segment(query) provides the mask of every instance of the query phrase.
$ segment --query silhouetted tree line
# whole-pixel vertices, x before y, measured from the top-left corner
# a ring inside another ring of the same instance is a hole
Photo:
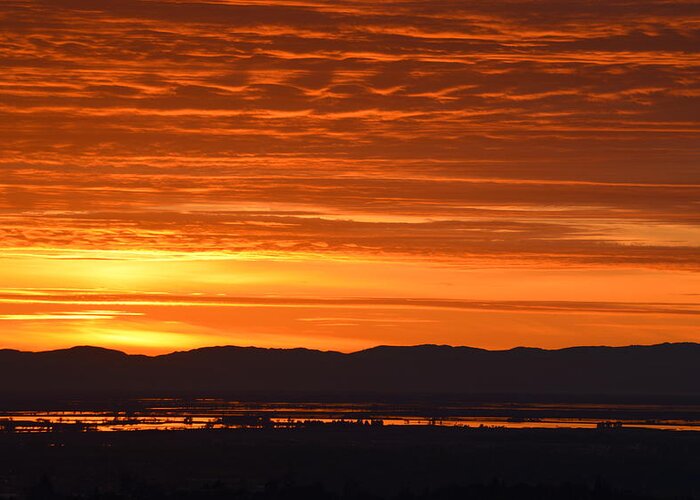
[[[414,500],[588,500],[693,500],[693,497],[659,497],[617,490],[609,487],[602,481],[597,481],[592,485],[565,483],[555,485],[545,484],[510,484],[496,479],[488,483],[458,484],[446,485],[418,492],[405,490],[393,495],[383,496],[368,492],[354,482],[349,482],[339,491],[331,491],[320,483],[299,484],[291,480],[271,481],[260,487],[250,487],[244,484],[228,485],[221,481],[214,481],[195,489],[171,489],[166,485],[128,480],[122,482],[117,491],[94,491],[88,494],[77,495],[65,494],[57,491],[49,477],[41,476],[25,495],[6,497],[30,500],[202,500]]]

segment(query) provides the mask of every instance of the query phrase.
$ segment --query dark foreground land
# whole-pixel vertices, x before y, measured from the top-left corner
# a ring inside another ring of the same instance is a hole
[[[47,433],[33,434],[0,433],[0,498],[63,499],[75,498],[112,499],[303,499],[307,500],[354,499],[623,499],[700,498],[700,433],[628,429],[589,430],[583,429],[533,430],[426,427],[319,428],[130,432]]]

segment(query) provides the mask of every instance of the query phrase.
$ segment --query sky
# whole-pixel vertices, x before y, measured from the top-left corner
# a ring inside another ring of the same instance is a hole
[[[0,348],[43,350],[90,344],[149,355],[212,345],[299,347],[350,352],[377,345],[450,344],[494,349],[700,341],[700,4],[693,0],[576,1],[566,0],[411,1],[325,0],[2,0],[0,12]]]

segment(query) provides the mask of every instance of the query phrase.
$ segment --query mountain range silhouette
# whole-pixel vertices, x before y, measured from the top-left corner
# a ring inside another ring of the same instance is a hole
[[[20,395],[83,396],[116,393],[143,396],[189,395],[206,396],[257,393],[315,393],[336,397],[353,394],[367,394],[409,397],[422,395],[459,396],[483,394],[500,395],[538,395],[577,397],[589,395],[635,397],[700,397],[700,343],[668,343],[651,346],[603,347],[578,347],[555,350],[522,347],[500,351],[439,345],[399,346],[381,346],[349,354],[305,349],[267,349],[251,347],[211,347],[156,356],[130,355],[118,351],[86,346],[45,352],[0,351],[0,395]]]

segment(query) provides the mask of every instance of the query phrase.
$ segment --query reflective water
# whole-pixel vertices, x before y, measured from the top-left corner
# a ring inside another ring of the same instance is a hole
[[[341,427],[360,426],[446,426],[524,428],[645,428],[692,431],[700,430],[700,406],[607,405],[517,404],[486,404],[433,406],[358,404],[323,404],[255,403],[210,399],[181,400],[173,399],[151,399],[134,401],[109,409],[92,410],[81,405],[72,405],[79,408],[44,411],[17,410],[0,412],[0,431],[21,432],[176,430],[271,427],[278,428],[303,427],[324,425]]]

